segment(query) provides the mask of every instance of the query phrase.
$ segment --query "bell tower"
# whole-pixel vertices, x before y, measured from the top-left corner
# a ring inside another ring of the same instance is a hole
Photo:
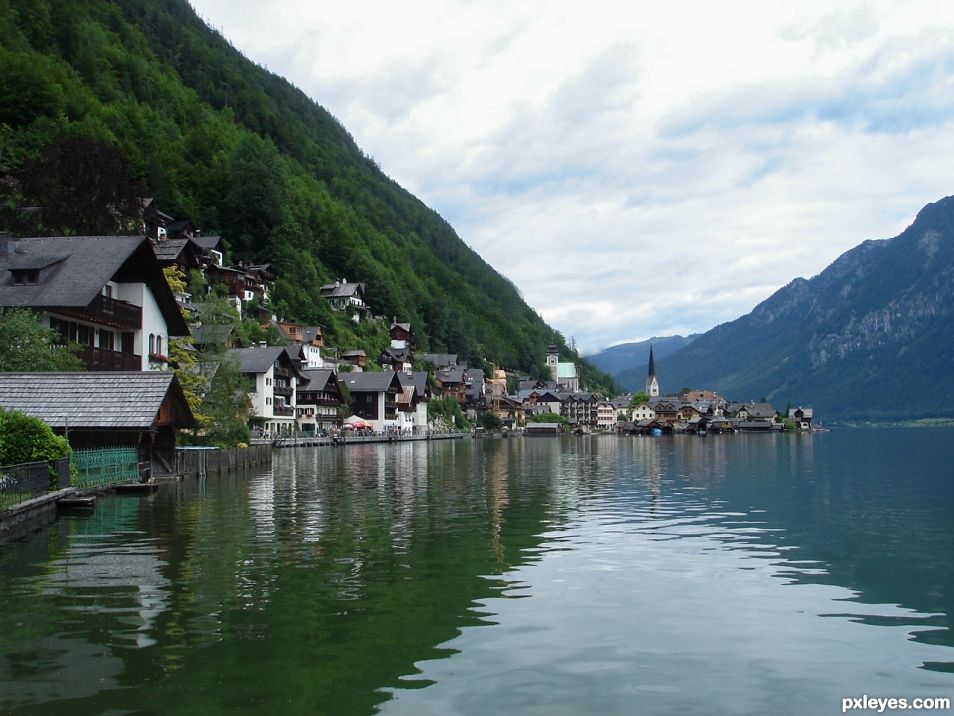
[[[650,349],[648,371],[645,388],[645,393],[651,397],[659,397],[659,386],[656,375],[652,345],[650,345]]]
[[[551,379],[555,382],[558,378],[558,347],[554,344],[550,344],[547,351],[546,364],[551,374]]]

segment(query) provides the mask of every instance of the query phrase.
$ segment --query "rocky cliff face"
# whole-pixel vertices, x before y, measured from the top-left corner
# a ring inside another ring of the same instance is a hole
[[[828,417],[885,419],[954,414],[954,196],[926,206],[903,233],[889,240],[867,241],[844,254],[812,280],[797,278],[740,319],[717,327],[658,365],[660,379],[668,389],[684,385],[711,388],[742,399],[767,397],[782,408],[787,402],[811,404]]]

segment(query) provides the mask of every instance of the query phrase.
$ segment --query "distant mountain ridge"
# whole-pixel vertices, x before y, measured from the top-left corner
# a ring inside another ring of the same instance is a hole
[[[681,350],[655,362],[663,392],[686,386],[712,389],[741,401],[766,397],[781,409],[788,402],[812,405],[822,417],[884,421],[954,416],[954,196],[925,206],[906,230],[892,239],[866,241],[844,254],[812,279],[797,278],[741,318],[715,327]]]
[[[648,360],[650,345],[653,347],[654,357],[658,360],[668,356],[688,345],[701,334],[693,334],[685,337],[679,336],[654,337],[647,340],[616,345],[587,357],[590,362],[602,371],[611,375],[627,390],[638,391],[644,388],[648,367]]]

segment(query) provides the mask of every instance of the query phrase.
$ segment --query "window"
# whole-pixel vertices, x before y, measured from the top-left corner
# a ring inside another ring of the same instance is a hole
[[[95,332],[92,327],[83,325],[77,325],[77,332],[76,341],[82,345],[89,346],[94,346],[94,336]]]
[[[162,353],[162,336],[158,335],[156,337],[156,353],[161,355]]]
[[[268,397],[266,397],[266,405],[271,405],[272,403],[272,398]]]
[[[148,353],[153,355],[155,352],[155,334],[149,334]]]
[[[38,283],[38,270],[12,270],[14,285],[34,285]]]
[[[108,284],[104,286],[102,293],[104,297],[108,298],[112,298],[113,294],[113,287]]]
[[[114,332],[104,329],[100,329],[97,331],[98,335],[98,347],[102,349],[110,350],[110,351],[114,350]]]

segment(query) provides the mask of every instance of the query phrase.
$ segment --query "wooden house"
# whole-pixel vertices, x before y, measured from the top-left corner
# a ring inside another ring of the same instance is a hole
[[[63,340],[78,343],[87,369],[93,371],[138,371],[166,367],[170,337],[189,335],[189,330],[147,238],[126,236],[98,236],[94,237],[52,237],[23,239],[13,242],[0,242],[0,306],[29,308],[39,313],[44,325],[57,331]]]
[[[94,372],[0,373],[0,407],[16,410],[43,420],[58,434],[65,435],[73,449],[116,447],[137,447],[142,464],[154,475],[174,472],[176,433],[178,429],[194,427],[196,423],[175,374],[168,371],[139,371],[135,372]]]

